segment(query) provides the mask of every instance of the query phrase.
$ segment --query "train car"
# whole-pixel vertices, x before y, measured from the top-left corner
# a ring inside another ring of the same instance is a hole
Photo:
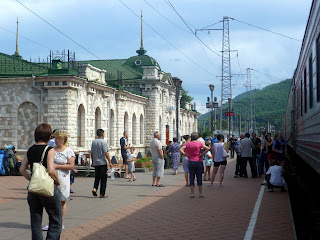
[[[302,44],[298,63],[292,81],[283,123],[283,129],[285,137],[288,142],[288,147],[292,150],[313,169],[320,175],[320,23],[320,0],[313,0]]]
[[[320,177],[320,23],[320,0],[313,0],[302,44],[298,63],[293,76],[282,126],[282,130],[287,141],[288,145],[288,160],[286,166],[286,179],[288,186],[291,208],[293,215],[297,239],[320,239],[320,191],[319,187]]]

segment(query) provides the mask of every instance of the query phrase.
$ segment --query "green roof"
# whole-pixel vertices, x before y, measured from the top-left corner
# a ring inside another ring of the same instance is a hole
[[[157,61],[153,58],[147,55],[137,55],[139,56],[134,56],[127,59],[100,60],[95,60],[81,61],[77,63],[86,63],[90,64],[95,67],[101,69],[106,70],[106,81],[115,81],[120,78],[123,80],[135,80],[142,79],[143,75],[143,71],[142,66],[157,66],[161,70],[159,65]]]
[[[4,77],[25,76],[38,75],[47,74],[48,72],[48,68],[41,65],[37,63],[33,63],[14,56],[12,56],[2,53],[0,53],[0,77]]]

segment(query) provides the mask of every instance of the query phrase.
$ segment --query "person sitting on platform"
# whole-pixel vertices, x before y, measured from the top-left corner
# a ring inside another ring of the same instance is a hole
[[[283,168],[284,167],[280,166],[279,162],[275,161],[274,163],[273,161],[273,166],[269,167],[268,171],[267,171],[265,179],[266,179],[268,188],[267,192],[273,192],[273,188],[281,188],[281,192],[286,192],[285,185],[285,181],[283,177]]]

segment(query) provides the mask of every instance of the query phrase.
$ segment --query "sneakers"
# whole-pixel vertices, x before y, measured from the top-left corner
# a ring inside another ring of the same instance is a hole
[[[43,227],[42,230],[43,231],[48,231],[49,227],[48,225],[47,225]],[[62,229],[63,231],[65,227],[63,226],[65,225],[62,225]]]
[[[47,225],[43,227],[42,230],[43,231],[48,231],[49,227],[48,225]]]
[[[267,192],[273,192],[273,189],[267,189]]]

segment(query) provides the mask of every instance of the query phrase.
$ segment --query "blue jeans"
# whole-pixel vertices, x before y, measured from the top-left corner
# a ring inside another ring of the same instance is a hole
[[[258,163],[258,172],[260,175],[264,173],[264,166],[266,170],[266,173],[269,167],[268,156],[265,152],[265,149],[263,149],[261,153],[260,159],[260,163]]]
[[[204,168],[202,160],[201,162],[189,161],[189,168],[190,182],[190,186],[194,186],[195,175],[197,178],[197,184],[198,186],[202,186],[202,175],[204,172]]]
[[[29,205],[30,213],[31,226],[32,236],[32,240],[43,240],[42,231],[42,223],[43,207],[49,216],[49,228],[47,234],[47,240],[56,240],[60,239],[61,230],[62,222],[62,211],[60,199],[60,195],[61,193],[59,189],[54,184],[54,197],[46,197],[35,194],[29,192],[27,199]]]
[[[253,162],[253,163],[255,166],[255,170],[257,174],[262,175],[260,174],[263,174],[258,172],[260,159],[260,154],[252,154]]]

